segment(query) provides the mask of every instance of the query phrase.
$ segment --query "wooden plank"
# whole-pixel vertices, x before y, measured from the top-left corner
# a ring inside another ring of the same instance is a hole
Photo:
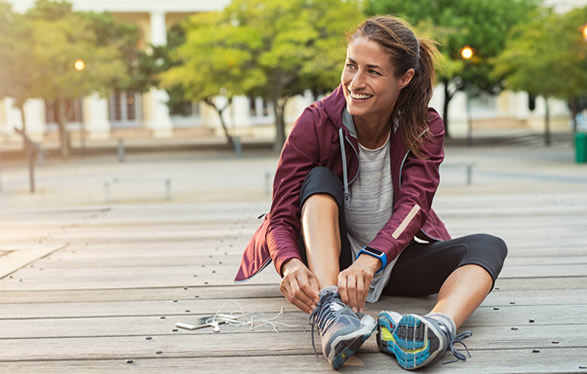
[[[113,289],[90,289],[76,290],[66,289],[48,290],[44,289],[38,290],[12,291],[0,290],[0,304],[63,302],[123,301],[191,299],[197,295],[199,299],[226,299],[226,295],[232,295],[234,299],[261,297],[261,298],[282,297],[277,284],[260,284],[245,283],[245,284],[221,286],[171,287],[141,288]]]
[[[223,333],[221,328],[221,333],[193,334],[174,334],[154,336],[148,341],[144,335],[126,337],[106,336],[78,338],[0,339],[0,361],[64,360],[85,359],[125,359],[132,356],[136,359],[157,357],[160,350],[162,357],[172,358],[185,357],[223,357],[227,355],[242,356],[266,356],[266,360],[276,355],[291,354],[312,355],[313,351],[309,331],[276,333],[272,332],[253,332]],[[466,344],[473,353],[477,350],[495,350],[510,349],[525,350],[554,348],[563,353],[566,348],[587,348],[587,336],[574,326],[564,325],[550,326],[543,326],[514,331],[507,328],[479,327],[475,329],[473,337],[467,339]],[[373,335],[363,346],[362,352],[378,352],[376,340]],[[557,344],[551,342],[556,338]]]
[[[232,299],[201,299],[195,295],[190,298],[162,300],[156,301],[134,301],[45,303],[33,304],[3,304],[0,310],[0,319],[60,318],[134,316],[175,316],[209,314],[214,314],[227,302]],[[581,312],[587,304],[585,299],[578,299],[575,304],[555,304],[548,301],[531,305],[520,305],[516,304],[487,302],[478,309],[479,317],[473,314],[471,322],[477,320],[473,318],[487,319],[482,323],[507,324],[519,324],[531,318],[544,321],[548,315],[557,315],[557,320],[551,323],[585,323],[587,319],[587,314]],[[435,297],[417,298],[386,297],[377,303],[367,305],[367,311],[375,315],[382,310],[393,310],[403,313],[414,313],[423,314],[428,312],[435,303]],[[297,308],[289,304],[283,296],[277,297],[236,299],[246,313],[267,312],[277,313],[284,306],[285,311],[298,312]],[[237,310],[234,306],[228,305],[223,311]],[[564,312],[559,311],[564,307]],[[497,306],[499,310],[493,310]]]
[[[0,261],[0,280],[15,272],[21,268],[26,266],[36,261],[37,260],[49,255],[54,252],[59,250],[64,247],[63,245],[59,246],[53,246],[40,245],[22,249],[13,250],[3,255]]]
[[[332,369],[323,356],[291,354],[286,353],[269,358],[261,356],[240,356],[228,355],[221,359],[213,357],[196,357],[174,358],[160,357],[135,359],[130,363],[126,363],[132,356],[119,359],[51,361],[32,361],[0,362],[0,371],[15,374],[29,374],[33,372],[42,372],[48,374],[58,374],[139,372],[145,374],[158,374],[172,372],[176,374],[211,373],[234,373],[234,364],[238,364],[238,372],[243,373],[275,374],[277,366],[280,373],[291,372],[332,374]],[[444,365],[439,364],[426,369],[425,373],[436,374],[454,373],[499,374],[553,374],[581,373],[586,370],[578,368],[585,362],[580,358],[587,357],[587,348],[567,348],[563,349],[549,348],[534,354],[531,350],[513,349],[505,349],[498,352],[491,350],[475,350],[467,361]],[[406,372],[397,365],[394,359],[384,354],[361,351],[358,355],[350,359],[339,371],[343,373],[364,373],[385,374]]]
[[[209,334],[213,329],[205,328],[192,331],[180,329],[174,332],[176,322],[195,323],[200,316],[211,315],[219,309],[218,305],[214,311],[207,313],[201,308],[195,309],[193,313],[177,313],[184,312],[177,309],[165,315],[166,319],[161,319],[159,315],[96,316],[80,317],[64,317],[0,319],[0,331],[2,331],[2,339],[29,339],[65,337],[142,336],[194,334]],[[503,333],[503,338],[514,340],[518,337],[524,337],[527,331],[544,328],[546,326],[561,327],[557,339],[565,339],[566,328],[579,329],[587,328],[587,318],[583,317],[575,318],[572,313],[578,313],[579,308],[573,308],[554,323],[550,321],[551,315],[547,314],[555,308],[550,307],[544,312],[541,307],[509,308],[496,311],[492,308],[482,307],[467,322],[462,329],[476,332],[481,328],[491,327]],[[287,308],[288,312],[278,316],[279,308],[271,312],[250,312],[240,319],[246,322],[253,318],[256,332],[270,332],[274,330],[272,324],[264,324],[264,320],[276,318],[276,326],[280,332],[299,332],[310,331],[310,326],[307,321],[308,316],[304,313]],[[410,306],[400,305],[395,310],[423,314],[429,310],[425,305]],[[222,332],[237,333],[249,332],[249,327],[235,326],[222,326]],[[229,305],[221,310],[226,314],[239,312],[237,307]],[[369,314],[376,318],[379,310],[370,307]],[[274,305],[266,305],[265,310],[270,310]]]
[[[70,268],[65,272],[61,269],[44,266],[42,270],[35,268],[20,269],[13,277],[23,281],[15,282],[4,282],[1,289],[36,289],[43,288],[48,289],[63,288],[67,289],[76,288],[112,288],[170,286],[232,284],[238,267],[223,264],[207,265],[203,264],[199,266],[120,267],[114,268]],[[505,266],[499,278],[522,278],[555,277],[587,277],[587,266],[580,264],[568,264],[570,265],[534,266]],[[270,282],[279,283],[280,279],[275,271],[270,269],[261,273],[251,280],[256,283],[258,279],[263,279],[263,283]]]
[[[165,250],[166,256],[162,258],[157,250],[147,251],[138,248],[133,251],[107,250],[101,251],[88,251],[84,249],[76,249],[69,245],[66,251],[56,254],[61,260],[50,264],[51,268],[82,268],[87,269],[101,267],[115,268],[120,267],[184,266],[211,265],[218,265],[220,260],[224,265],[240,266],[241,257],[240,250],[235,250],[231,247],[225,252],[219,249],[209,250],[201,250],[193,248],[186,248],[179,252],[174,248],[166,250],[162,244],[160,250]],[[540,266],[563,265],[587,265],[587,255],[583,256],[543,256],[529,257],[509,256],[506,260],[507,266]],[[35,265],[40,267],[43,263],[37,261]],[[49,261],[44,261],[46,267]]]
[[[124,289],[84,289],[80,290],[66,289],[49,290],[45,289],[35,290],[0,290],[0,304],[61,302],[70,301],[82,302],[101,301],[124,301],[185,299],[187,294],[191,298],[196,294],[202,299],[212,298],[216,299],[220,298],[224,299],[231,294],[236,299],[254,297],[282,297],[277,284],[257,284],[246,282],[241,284],[233,285],[177,287],[128,288]],[[516,301],[518,305],[526,303],[522,300],[528,299],[528,303],[535,303],[541,299],[545,299],[555,303],[571,303],[574,294],[578,289],[582,295],[587,283],[587,278],[575,277],[563,278],[551,277],[543,278],[523,278],[519,279],[509,278],[504,279],[498,278],[496,284],[498,288],[489,295],[486,303],[502,304]],[[579,297],[575,300],[584,300]]]

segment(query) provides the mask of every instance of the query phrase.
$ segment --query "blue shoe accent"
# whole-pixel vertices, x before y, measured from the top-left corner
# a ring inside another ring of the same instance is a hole
[[[457,360],[466,360],[466,356],[456,350],[453,345],[455,342],[463,345],[462,340],[472,335],[469,331],[454,336],[445,324],[433,318],[414,315],[404,315],[397,322],[398,314],[394,313],[395,319],[386,312],[381,312],[378,318],[378,343],[381,351],[394,356],[401,367],[408,370],[417,369],[431,364],[441,359],[449,348]]]
[[[395,339],[393,333],[398,324],[402,317],[402,315],[398,313],[391,311],[381,311],[378,316],[378,325],[377,340],[380,351],[387,354],[391,355],[395,355],[393,346],[395,345]]]

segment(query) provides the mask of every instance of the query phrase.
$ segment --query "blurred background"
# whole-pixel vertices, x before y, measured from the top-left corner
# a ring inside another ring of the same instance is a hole
[[[390,13],[404,17],[414,25],[420,35],[437,39],[442,54],[435,93],[430,105],[443,114],[450,138],[467,138],[491,130],[530,130],[543,133],[545,144],[550,144],[553,133],[581,131],[586,128],[587,86],[587,0],[364,0],[291,0],[237,0],[97,1],[1,0],[0,5],[0,146],[5,150],[22,148],[22,137],[14,131],[15,127],[48,149],[59,148],[62,157],[69,158],[71,150],[114,139],[135,138],[147,139],[221,137],[230,145],[235,137],[273,142],[279,151],[291,124],[305,106],[329,93],[338,84],[345,53],[345,34],[369,15]]]
[[[518,170],[549,165],[554,172],[560,164],[587,163],[587,0],[289,0],[166,0],[90,1],[0,0],[0,190],[14,198],[28,192],[53,193],[72,198],[78,193],[82,203],[102,200],[102,182],[115,175],[149,175],[155,172],[178,170],[176,179],[191,173],[195,157],[199,157],[208,182],[217,177],[207,193],[224,199],[227,174],[234,176],[233,189],[250,177],[251,190],[265,198],[278,154],[293,122],[306,106],[328,94],[338,85],[346,51],[346,34],[369,15],[396,14],[413,24],[419,36],[437,40],[440,52],[436,87],[430,104],[444,117],[447,133],[448,156],[471,170],[475,154],[504,167],[520,155],[496,156],[496,152],[470,148],[485,145],[500,146],[532,144],[534,153],[524,155],[527,164]],[[244,150],[253,157],[264,151],[255,169],[251,159],[236,172],[234,163],[213,167],[218,157],[241,158]],[[568,170],[572,183],[585,184],[584,169]],[[155,151],[191,151],[159,165],[164,153]],[[186,195],[202,185],[200,177],[184,187]],[[140,151],[131,167],[127,155]],[[182,185],[174,181],[174,200]],[[96,191],[91,199],[81,199],[89,190]],[[211,153],[192,153],[195,149]]]

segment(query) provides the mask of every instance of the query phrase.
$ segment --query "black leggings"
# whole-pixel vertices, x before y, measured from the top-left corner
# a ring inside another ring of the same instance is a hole
[[[507,246],[501,238],[486,234],[475,234],[444,241],[425,243],[411,242],[401,253],[391,273],[390,280],[383,291],[383,295],[406,296],[424,296],[437,293],[446,279],[454,270],[463,265],[474,264],[482,267],[491,275],[494,284],[502,268],[507,252]],[[316,167],[307,176],[302,186],[300,194],[300,207],[304,204],[307,198],[315,194],[327,194],[333,197],[339,208],[339,226],[341,238],[341,254],[339,260],[340,269],[344,269],[352,265],[352,253],[346,231],[346,225],[344,217],[344,209],[343,188],[340,179],[325,167]],[[300,252],[303,260],[307,265],[306,252],[302,237],[299,241]]]

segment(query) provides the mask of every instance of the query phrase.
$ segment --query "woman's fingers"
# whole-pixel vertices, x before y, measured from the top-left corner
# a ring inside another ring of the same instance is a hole
[[[282,280],[280,289],[282,293],[288,300],[292,304],[307,313],[311,313],[316,306],[319,298],[318,295],[318,285],[316,280],[309,270],[305,271],[302,268],[301,270],[288,273]]]
[[[369,273],[366,272],[361,269],[351,267],[340,273],[338,281],[338,290],[342,301],[350,307],[355,313],[359,311],[363,312],[370,285],[372,278]]]

